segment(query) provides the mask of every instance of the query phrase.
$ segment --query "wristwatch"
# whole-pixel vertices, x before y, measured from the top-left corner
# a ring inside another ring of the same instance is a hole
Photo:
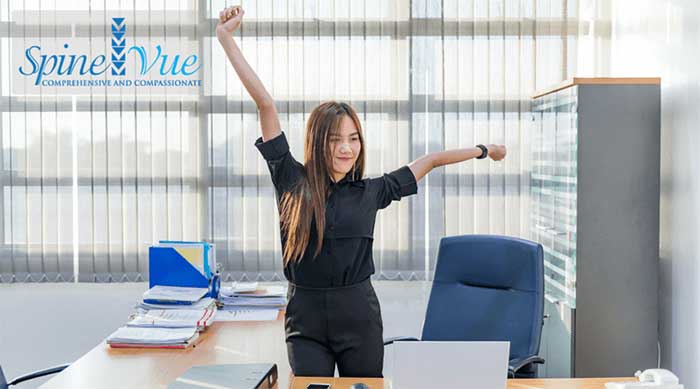
[[[487,147],[482,144],[477,144],[476,147],[480,149],[481,149],[482,153],[481,155],[476,158],[478,159],[485,159],[488,155],[488,151]]]

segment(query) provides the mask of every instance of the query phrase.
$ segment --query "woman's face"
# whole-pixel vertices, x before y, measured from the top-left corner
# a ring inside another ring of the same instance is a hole
[[[347,115],[343,115],[339,134],[331,134],[329,140],[329,147],[331,148],[332,162],[331,172],[335,181],[342,179],[347,173],[351,171],[361,151],[361,145],[359,132],[351,118]]]

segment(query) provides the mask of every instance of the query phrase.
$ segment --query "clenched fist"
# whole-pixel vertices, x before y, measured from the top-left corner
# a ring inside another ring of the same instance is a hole
[[[490,144],[486,146],[488,151],[488,157],[495,161],[499,161],[505,158],[507,152],[506,147],[505,145]]]
[[[220,12],[219,17],[219,22],[217,23],[216,30],[217,36],[221,34],[229,35],[230,36],[235,30],[239,28],[242,22],[242,18],[245,13],[241,6],[235,6],[224,9]]]

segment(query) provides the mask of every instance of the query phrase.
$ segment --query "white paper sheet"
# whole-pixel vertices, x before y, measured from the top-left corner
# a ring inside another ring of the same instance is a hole
[[[280,310],[276,309],[255,309],[251,310],[221,310],[217,311],[215,321],[272,321],[276,319]]]
[[[121,327],[108,337],[107,343],[127,343],[150,344],[173,344],[182,343],[193,337],[197,333],[197,329],[193,327],[187,328],[150,328],[128,327]]]

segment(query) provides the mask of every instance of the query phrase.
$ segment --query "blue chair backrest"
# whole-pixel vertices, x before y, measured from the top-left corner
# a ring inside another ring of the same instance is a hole
[[[0,367],[0,389],[6,389],[9,387],[7,383],[7,381],[5,377],[1,365]]]
[[[431,341],[510,341],[510,359],[538,353],[543,320],[544,289],[543,250],[541,245],[534,242],[511,237],[487,235],[466,235],[442,238],[440,242],[434,279],[423,328],[422,340]]]

